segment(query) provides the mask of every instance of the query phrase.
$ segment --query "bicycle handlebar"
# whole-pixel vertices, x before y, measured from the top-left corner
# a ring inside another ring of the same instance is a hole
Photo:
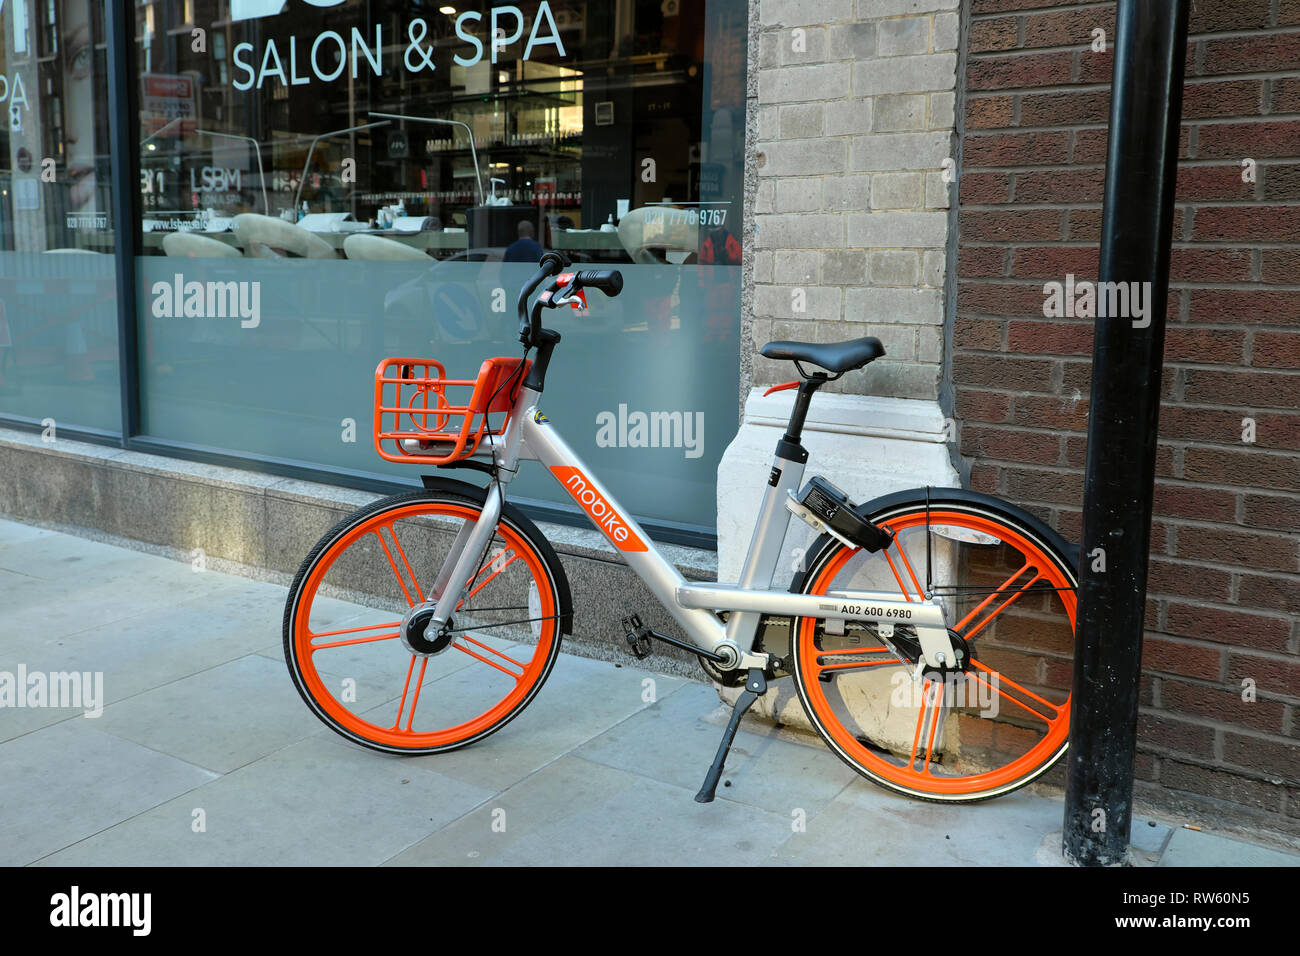
[[[526,347],[539,343],[541,333],[540,314],[543,303],[540,299],[535,303],[530,316],[528,310],[528,299],[547,279],[557,275],[569,267],[571,263],[561,252],[551,251],[545,253],[540,260],[538,272],[522,287],[517,305],[520,328],[519,339]],[[584,270],[575,274],[570,284],[574,292],[586,287],[598,289],[611,298],[619,295],[623,287],[623,278],[619,270]]]
[[[620,270],[585,270],[577,273],[575,280],[582,287],[598,289],[611,297],[619,295],[623,287],[623,280]]]
[[[536,341],[540,329],[536,314],[531,322],[527,310],[527,300],[544,281],[560,272],[570,264],[568,259],[561,253],[552,251],[544,254],[539,263],[539,271],[522,287],[517,303],[517,307],[520,329],[520,340],[526,345]]]

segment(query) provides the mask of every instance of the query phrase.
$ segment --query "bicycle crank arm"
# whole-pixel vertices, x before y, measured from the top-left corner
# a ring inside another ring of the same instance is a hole
[[[682,640],[655,631],[642,623],[637,614],[622,619],[622,625],[629,645],[635,657],[643,660],[651,655],[649,643],[651,638],[720,664],[726,664],[728,660],[724,656]]]

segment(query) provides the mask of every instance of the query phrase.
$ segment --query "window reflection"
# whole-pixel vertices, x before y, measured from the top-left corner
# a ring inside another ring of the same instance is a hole
[[[66,426],[114,430],[119,426],[118,356],[107,116],[104,3],[93,0],[8,0],[0,5],[0,414]]]
[[[513,298],[544,249],[561,249],[577,262],[624,268],[625,292],[612,301],[593,293],[587,315],[557,317],[566,340],[554,363],[548,414],[569,422],[566,438],[640,514],[709,528],[714,523],[716,467],[737,420],[746,0],[523,0],[517,3],[386,0],[137,0],[136,59],[140,86],[141,252],[138,264],[143,429],[158,438],[361,471],[403,472],[377,460],[364,438],[376,362],[388,355],[432,356],[458,375],[519,348]],[[658,412],[707,418],[690,449],[600,439],[595,416]],[[512,487],[521,497],[564,501],[545,474],[529,472]],[[362,441],[339,440],[346,420],[361,427]]]
[[[142,0],[137,8],[141,92],[143,244],[147,254],[166,254],[165,235],[189,232],[231,246],[242,256],[311,256],[321,245],[258,218],[272,218],[312,234],[342,257],[409,259],[411,250],[435,259],[502,260],[528,229],[538,248],[561,248],[578,261],[737,265],[743,144],[744,4],[696,0],[546,0],[529,6],[447,3],[439,7],[384,0]],[[187,255],[220,254],[213,243],[170,243]],[[388,242],[347,243],[360,233]],[[711,38],[721,56],[707,55]]]

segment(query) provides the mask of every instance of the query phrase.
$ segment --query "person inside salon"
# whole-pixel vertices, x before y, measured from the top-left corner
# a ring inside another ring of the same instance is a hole
[[[537,263],[543,254],[543,248],[534,237],[534,228],[532,222],[527,220],[521,220],[517,226],[517,232],[518,238],[505,249],[504,260],[510,262],[524,262]]]

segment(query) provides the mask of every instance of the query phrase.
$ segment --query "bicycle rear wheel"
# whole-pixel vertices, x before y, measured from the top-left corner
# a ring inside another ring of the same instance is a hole
[[[964,669],[914,678],[919,652],[914,629],[896,623],[894,636],[884,640],[874,625],[803,618],[794,621],[792,656],[796,687],[809,718],[831,749],[862,775],[898,793],[939,802],[972,802],[1011,792],[1045,774],[1065,752],[1068,740],[1077,578],[1068,546],[1041,522],[1003,501],[961,490],[935,489],[902,493],[871,503],[872,519],[897,535],[890,548],[871,554],[824,537],[791,590],[812,594],[857,590],[888,591],[911,603],[935,594],[943,602],[951,632],[967,646],[967,662]]]
[[[473,486],[447,482],[465,490],[421,490],[384,499],[357,511],[329,531],[308,555],[295,577],[286,606],[283,637],[286,662],[300,695],[319,719],[348,740],[389,753],[424,754],[455,750],[488,736],[517,716],[537,694],[552,668],[573,613],[566,579],[555,553],[529,520],[507,505],[494,538],[476,562],[466,595],[453,615],[450,642],[435,653],[415,653],[399,639],[403,618],[417,603],[435,598],[436,578],[456,537],[480,518],[484,491]]]

